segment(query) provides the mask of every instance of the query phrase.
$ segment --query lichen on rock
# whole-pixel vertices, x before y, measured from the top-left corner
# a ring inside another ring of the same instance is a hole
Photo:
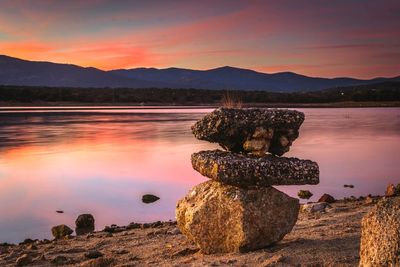
[[[278,157],[271,155],[266,155],[262,157],[233,153],[218,150],[211,151],[202,151],[192,154],[191,159],[193,168],[205,176],[214,180],[227,184],[244,187],[258,186],[285,185],[294,185],[319,184],[319,171],[318,164],[309,160],[302,160],[295,158]]]

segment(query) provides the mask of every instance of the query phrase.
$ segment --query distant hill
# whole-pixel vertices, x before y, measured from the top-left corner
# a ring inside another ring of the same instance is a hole
[[[163,84],[159,82],[152,82],[121,77],[105,71],[90,67],[86,68],[74,65],[66,64],[60,64],[48,62],[40,62],[23,60],[11,57],[0,55],[0,85],[15,85],[38,86],[63,87],[93,87],[97,88],[110,87],[124,87],[137,88],[160,87],[169,87],[169,84]]]
[[[400,77],[394,78],[377,78],[369,80],[362,80],[350,78],[333,78],[335,79],[309,77],[291,72],[284,72],[272,74],[261,73],[252,70],[229,67],[228,66],[209,70],[196,70],[173,68],[164,69],[146,68],[141,68],[126,70],[114,70],[110,72],[123,77],[149,81],[153,81],[173,83],[178,83],[182,88],[217,89],[254,91],[254,90],[278,92],[312,91],[335,87],[348,86],[377,83],[379,82],[400,80]]]
[[[290,72],[284,72],[272,74],[262,73],[251,70],[231,67],[228,66],[209,70],[195,70],[175,68],[160,69],[150,68],[123,69],[108,71],[104,71],[94,68],[85,68],[74,65],[29,61],[0,55],[0,85],[20,85],[33,86],[97,88],[171,88],[178,89],[182,88],[224,90],[262,91],[277,92],[290,92],[313,91],[337,87],[361,85],[389,81],[400,81],[400,76],[393,78],[377,78],[369,80],[364,80],[349,78],[335,78],[331,79],[310,77]]]

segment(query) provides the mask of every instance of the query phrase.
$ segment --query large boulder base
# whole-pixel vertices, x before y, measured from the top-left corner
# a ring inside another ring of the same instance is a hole
[[[293,110],[263,109],[247,109],[219,108],[208,114],[202,119],[192,126],[192,131],[196,138],[207,141],[219,143],[225,149],[234,152],[250,153],[261,156],[268,152],[280,156],[287,152],[292,144],[299,134],[298,130],[305,118],[304,113]]]
[[[400,197],[391,197],[393,198],[382,199],[362,220],[362,226],[360,252],[360,266],[400,266]]]
[[[178,226],[187,237],[198,245],[202,252],[206,254],[236,252],[244,252],[263,248],[281,240],[285,235],[291,231],[297,220],[299,209],[299,199],[292,198],[274,188],[270,187],[248,190],[211,181],[194,186],[187,196],[178,202],[176,210],[176,215]]]
[[[226,152],[228,151],[215,150],[211,151],[202,151],[191,155],[192,167],[203,175],[216,181],[231,185],[243,187],[281,185],[294,185],[319,184],[319,169],[317,163],[309,160],[302,160],[295,158],[278,157],[271,155],[266,155],[262,157]]]

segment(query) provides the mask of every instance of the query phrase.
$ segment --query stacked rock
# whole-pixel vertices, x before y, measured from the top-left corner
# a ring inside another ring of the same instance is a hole
[[[291,231],[297,220],[299,209],[299,201],[272,187],[274,185],[294,185],[319,184],[319,169],[317,163],[303,159],[279,157],[288,151],[293,141],[299,136],[299,129],[304,119],[304,114],[299,111],[271,109],[241,109],[219,108],[198,121],[192,128],[193,133],[197,139],[218,143],[227,151],[217,150],[200,152],[192,154],[192,164],[193,168],[211,180],[195,186],[185,197],[177,202],[176,215],[178,226],[187,237],[198,245],[203,253],[243,252],[262,248],[281,240],[285,235]]]

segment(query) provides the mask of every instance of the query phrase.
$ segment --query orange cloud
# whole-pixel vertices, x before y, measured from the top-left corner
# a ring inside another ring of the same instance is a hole
[[[48,44],[40,42],[31,41],[27,42],[18,41],[16,42],[6,42],[0,43],[0,50],[2,54],[12,55],[12,56],[25,58],[36,59],[42,58],[53,51],[55,47],[53,47]]]

